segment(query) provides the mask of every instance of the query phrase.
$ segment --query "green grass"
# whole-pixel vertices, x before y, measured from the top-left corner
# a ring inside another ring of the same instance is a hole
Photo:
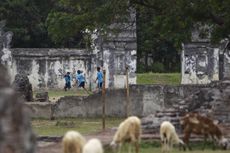
[[[172,85],[179,85],[181,81],[181,74],[179,73],[140,73],[142,74],[137,74],[137,84],[155,84]]]
[[[62,90],[58,89],[60,90],[56,89],[58,90],[48,90],[48,92],[49,100],[54,101],[61,97],[68,96],[87,96],[88,94],[82,89],[71,89],[67,91]],[[37,91],[36,92],[35,90],[33,95],[35,96]]]
[[[159,143],[159,141],[142,141],[140,147],[140,153],[161,153],[161,147]],[[220,150],[221,149],[212,150],[210,145],[209,145],[204,149],[206,150],[202,150],[202,143],[194,143],[196,144],[192,144],[192,151],[186,151],[188,153],[230,153],[230,150],[226,151]],[[181,153],[185,151],[180,150],[179,149],[179,148],[175,146],[172,150],[171,153]],[[128,145],[124,145],[121,150],[121,153],[127,153],[128,151]],[[105,153],[113,153],[113,151],[107,146],[105,149]],[[132,149],[134,149],[133,147]]]
[[[61,119],[54,120],[40,119],[33,119],[32,121],[32,125],[33,129],[37,135],[42,136],[63,136],[65,132],[66,132],[69,130],[76,130],[83,134],[88,134],[97,132],[101,131],[102,127],[102,120],[99,118],[86,118],[88,119],[80,118],[65,118]],[[121,118],[107,118],[106,121],[106,128],[110,128],[118,126],[119,124],[123,119]]]
[[[48,93],[49,97],[51,97],[52,99],[52,97],[67,96],[77,95],[78,96],[84,96],[88,94],[83,90],[82,89],[76,90],[71,90],[71,89],[67,91],[61,90],[49,90]]]

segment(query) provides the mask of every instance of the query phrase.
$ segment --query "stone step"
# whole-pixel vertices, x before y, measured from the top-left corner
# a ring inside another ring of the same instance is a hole
[[[171,112],[175,112],[178,111],[172,108],[169,109],[157,110],[156,113],[161,112],[167,113]]]
[[[155,116],[158,117],[176,117],[179,116],[175,113],[156,113]]]

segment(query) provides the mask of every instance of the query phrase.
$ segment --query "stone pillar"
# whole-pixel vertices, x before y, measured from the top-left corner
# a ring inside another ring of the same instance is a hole
[[[30,122],[30,118],[24,107],[23,103],[18,97],[12,88],[10,88],[10,84],[8,78],[6,68],[4,68],[1,64],[0,67],[0,120],[0,153],[34,153],[35,147],[35,135],[33,134]]]
[[[9,48],[10,48],[10,43],[12,39],[13,33],[9,31],[10,32],[4,32],[5,22],[6,21],[0,21],[0,63],[4,65],[7,69],[10,75],[11,78],[13,72],[12,71],[12,56],[11,52]]]
[[[123,23],[116,23],[112,24],[107,28],[111,31],[108,31],[103,35],[99,33],[95,33],[93,36],[93,43],[92,47],[93,51],[96,56],[97,66],[102,66],[106,71],[106,87],[115,88],[125,88],[126,76],[125,74],[127,65],[129,68],[129,84],[136,84],[136,54],[137,50],[136,33],[136,14],[135,10],[131,10],[129,17],[129,20]],[[116,29],[117,33],[110,32]]]

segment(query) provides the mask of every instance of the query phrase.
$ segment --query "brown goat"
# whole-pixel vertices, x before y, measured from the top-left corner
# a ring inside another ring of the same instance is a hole
[[[180,121],[181,124],[184,129],[183,132],[184,135],[183,140],[184,142],[191,151],[191,147],[189,145],[189,139],[191,134],[193,133],[199,135],[203,135],[204,137],[204,141],[203,150],[205,147],[206,139],[209,137],[211,137],[213,144],[213,149],[215,149],[216,142],[223,147],[226,145],[226,139],[224,138],[222,133],[219,127],[215,124],[214,124],[213,120],[210,119],[206,117],[202,116],[197,113],[189,113],[182,117],[182,119]]]

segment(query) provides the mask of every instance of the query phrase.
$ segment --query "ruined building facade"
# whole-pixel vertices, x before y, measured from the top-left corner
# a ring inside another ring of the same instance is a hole
[[[86,86],[92,89],[96,88],[95,78],[96,80],[96,67],[100,66],[101,68],[106,70],[106,87],[115,88],[124,88],[126,81],[126,67],[128,67],[129,75],[129,84],[136,84],[136,77],[135,73],[136,69],[136,31],[135,16],[132,12],[130,15],[130,22],[119,24],[114,24],[109,27],[112,29],[119,29],[119,32],[115,34],[108,33],[106,37],[101,38],[100,33],[92,34],[93,42],[91,49],[59,48],[10,48],[9,45],[12,37],[12,33],[3,31],[4,25],[1,23],[0,30],[0,53],[1,63],[7,67],[10,74],[11,81],[13,81],[16,74],[26,74],[31,82],[33,89],[56,88],[63,88],[65,83],[64,79],[64,75],[67,71],[71,71],[72,78],[75,78],[75,74],[77,70],[82,70],[86,78]]]
[[[203,29],[201,28],[205,28],[207,29],[209,27],[198,27],[200,28],[194,30],[192,34],[192,41],[189,43],[185,43],[182,45],[183,51],[182,49],[181,60],[181,69],[182,77],[181,84],[207,84],[213,81],[216,81],[225,79],[229,79],[230,75],[230,45],[229,40],[224,40],[218,45],[211,45],[210,40],[210,34],[203,38],[201,38],[201,33]],[[210,33],[209,31],[208,34]]]

